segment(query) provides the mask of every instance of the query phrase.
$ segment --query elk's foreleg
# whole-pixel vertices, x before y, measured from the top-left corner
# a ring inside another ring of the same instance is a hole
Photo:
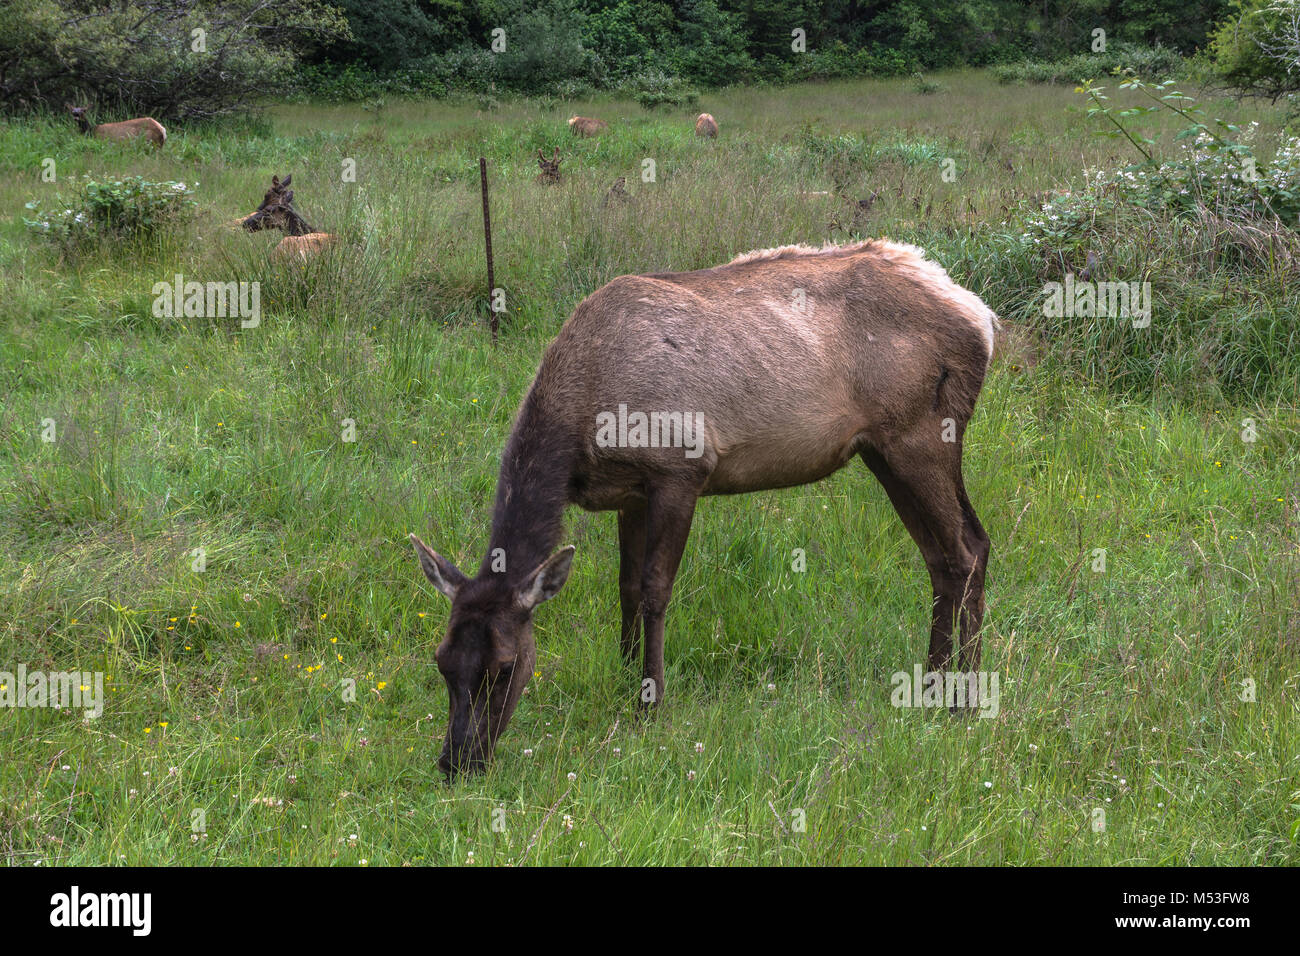
[[[619,590],[621,613],[621,650],[625,663],[633,662],[641,647],[641,618],[642,580],[646,549],[646,506],[643,501],[618,511],[618,525],[620,564],[619,569]]]

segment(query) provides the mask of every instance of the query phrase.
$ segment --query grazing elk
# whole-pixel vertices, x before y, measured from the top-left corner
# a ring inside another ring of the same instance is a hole
[[[536,181],[543,184],[557,184],[561,182],[559,164],[563,161],[556,146],[552,159],[547,159],[543,150],[538,149],[538,164],[541,169]]]
[[[597,119],[585,117],[581,117],[574,115],[567,121],[573,135],[584,137],[596,136],[603,131],[608,129],[608,124],[604,121]]]
[[[291,173],[282,180],[273,175],[271,189],[267,191],[262,202],[254,213],[241,220],[242,227],[249,231],[258,231],[266,229],[278,229],[285,233],[284,237],[271,253],[273,259],[297,258],[305,262],[311,255],[336,243],[338,237],[331,234],[314,231],[307,222],[292,206],[294,191],[288,188],[293,178]]]
[[[157,148],[162,148],[168,136],[165,127],[156,120],[149,117],[136,118],[120,122],[99,124],[92,127],[87,117],[87,108],[65,104],[81,132],[96,138],[124,141],[141,137],[148,139]]]
[[[665,613],[699,497],[750,492],[818,482],[858,455],[879,480],[928,565],[934,596],[929,648],[930,670],[944,670],[953,656],[953,631],[959,625],[962,669],[978,669],[989,540],[962,486],[962,440],[990,361],[997,319],[989,308],[915,247],[876,240],[841,246],[793,246],[749,253],[711,270],[618,277],[581,301],[549,347],[518,412],[502,457],[487,554],[472,579],[411,534],[423,573],[452,602],[447,632],[434,657],[449,692],[449,727],[438,766],[448,775],[484,767],[534,670],[533,611],[566,583],[575,548],[558,549],[565,506],[618,511],[621,653],[631,662],[643,642],[641,703],[663,700]]]
[[[702,113],[697,118],[695,125],[695,134],[697,137],[716,138],[718,134],[718,126],[713,116],[707,113]]]

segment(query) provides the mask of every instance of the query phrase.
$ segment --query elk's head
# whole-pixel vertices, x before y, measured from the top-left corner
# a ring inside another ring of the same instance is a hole
[[[65,102],[65,105],[77,126],[84,131],[88,131],[90,127],[87,115],[87,108],[83,106],[78,107]]]
[[[538,154],[538,164],[540,168],[539,181],[546,183],[560,183],[560,175],[559,166],[562,161],[557,146],[551,159],[546,158],[543,150],[539,149]]]
[[[254,213],[242,220],[243,228],[249,231],[258,231],[266,229],[278,229],[289,235],[301,235],[311,231],[302,218],[292,207],[294,192],[289,187],[292,181],[292,173],[282,180],[273,175],[271,188],[266,192],[263,200]]]
[[[452,602],[447,631],[434,656],[437,666],[447,685],[449,701],[449,723],[438,767],[450,779],[458,773],[481,771],[490,759],[497,740],[510,719],[532,674],[536,657],[532,618],[535,607],[557,594],[568,577],[575,548],[571,546],[559,550],[523,577],[488,571],[471,580],[445,558],[411,535],[420,564],[429,581]]]

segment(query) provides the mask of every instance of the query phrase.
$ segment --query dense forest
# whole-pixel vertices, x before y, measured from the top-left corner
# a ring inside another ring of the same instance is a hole
[[[1166,74],[1186,57],[1199,56],[1223,77],[1274,96],[1294,88],[1290,73],[1266,57],[1267,41],[1295,26],[1293,0],[770,0],[217,0],[0,0],[0,105],[9,112],[61,108],[64,100],[85,100],[180,120],[246,111],[262,101],[296,95],[341,102],[388,94],[441,97],[459,91],[492,98],[499,94],[549,95],[569,99],[608,89],[632,96],[647,106],[689,104],[699,91],[739,83],[783,83],[847,77],[903,75],[963,66],[1033,66],[1025,78],[1069,82],[1126,68],[1145,75]]]
[[[489,44],[493,29],[504,29],[507,42],[502,79],[519,87],[571,78],[597,81],[656,69],[704,85],[815,74],[892,73],[1038,57],[1054,58],[1088,50],[1095,29],[1104,29],[1110,39],[1147,45],[1162,44],[1189,53],[1205,43],[1208,24],[1221,18],[1225,0],[849,0],[547,0],[339,0],[352,36],[320,47],[311,58],[318,63],[362,66],[378,72],[428,68],[442,58],[470,65]]]

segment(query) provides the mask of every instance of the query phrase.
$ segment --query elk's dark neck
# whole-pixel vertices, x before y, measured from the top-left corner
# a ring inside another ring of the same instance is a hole
[[[288,236],[299,236],[306,235],[314,231],[303,217],[296,212],[292,210],[288,213],[285,231]]]
[[[499,558],[504,551],[507,581],[516,582],[540,565],[558,546],[563,530],[563,512],[569,501],[577,446],[569,430],[544,412],[535,386],[527,396],[504,451],[499,476],[488,552],[479,571],[480,576],[493,571],[494,554]]]
[[[76,117],[75,120],[81,133],[88,135],[92,133],[92,126],[86,118],[84,116],[80,117]]]

